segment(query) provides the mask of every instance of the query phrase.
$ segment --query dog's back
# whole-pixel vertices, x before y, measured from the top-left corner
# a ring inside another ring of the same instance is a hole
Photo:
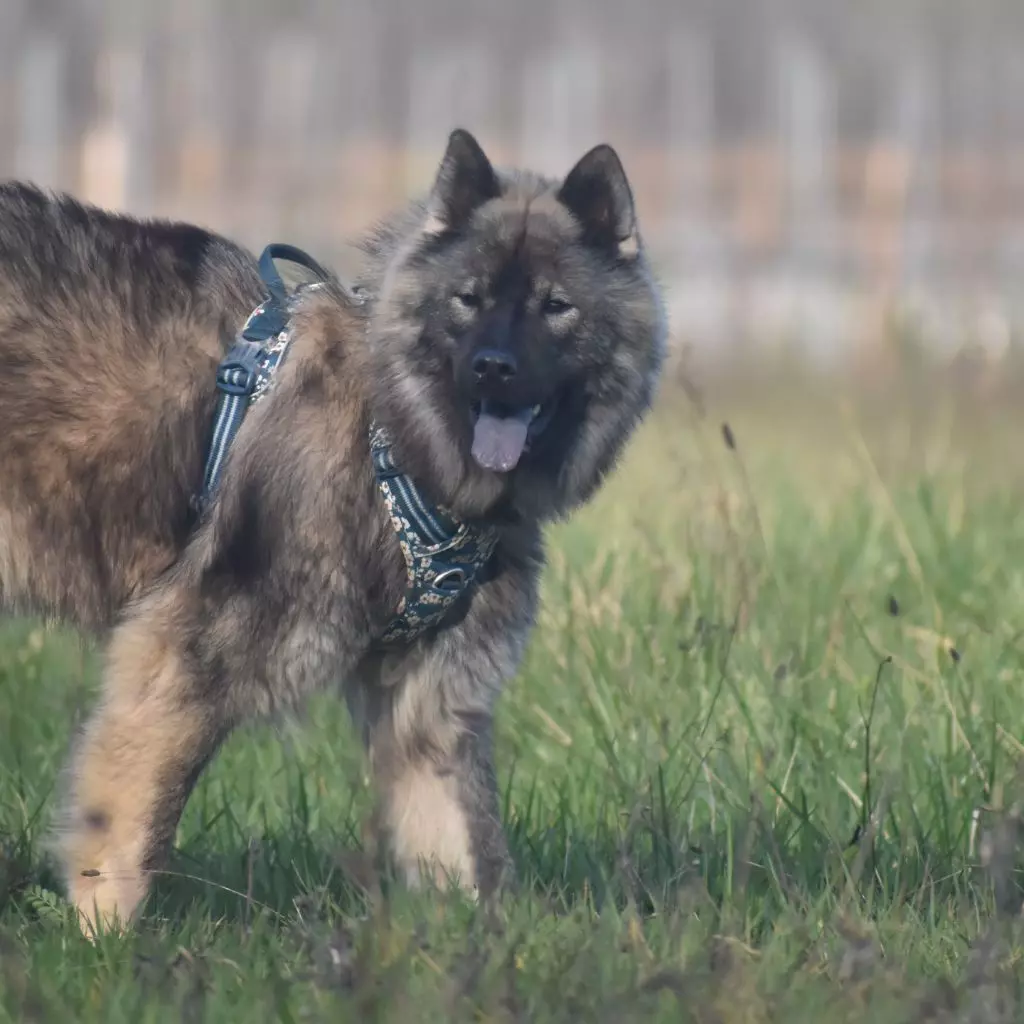
[[[175,560],[193,524],[191,498],[199,482],[215,402],[214,373],[224,342],[261,296],[254,258],[225,240],[194,226],[123,218],[18,183],[0,184],[0,607],[56,615],[93,628],[107,625],[120,605]]]

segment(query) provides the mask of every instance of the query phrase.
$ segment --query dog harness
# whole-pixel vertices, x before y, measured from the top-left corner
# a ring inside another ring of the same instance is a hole
[[[390,439],[382,427],[371,425],[370,444],[375,474],[406,562],[407,586],[395,616],[381,637],[380,643],[408,642],[427,629],[440,623],[451,607],[467,589],[492,555],[497,540],[495,530],[473,527],[459,522],[445,509],[427,503],[411,478],[394,464]]]
[[[369,448],[377,482],[406,564],[407,585],[396,612],[376,643],[381,646],[413,641],[429,629],[441,625],[446,615],[471,586],[492,555],[498,538],[495,530],[461,522],[447,509],[429,503],[415,483],[394,461],[391,441],[385,429],[372,422],[369,434]],[[216,371],[218,401],[198,506],[203,513],[210,506],[232,443],[248,410],[267,394],[292,340],[289,323],[296,298],[302,291],[323,286],[329,275],[317,262],[296,247],[277,243],[266,246],[259,260],[259,273],[270,295],[250,315]],[[279,258],[310,269],[320,280],[288,293],[274,262]]]
[[[275,265],[275,259],[286,259],[313,271],[324,282],[328,274],[310,257],[302,251],[283,244],[271,244],[264,249],[259,261],[259,273],[270,294],[248,317],[234,343],[217,368],[216,381],[220,395],[206,463],[200,507],[204,509],[211,501],[229,449],[249,408],[262,399],[270,385],[274,374],[284,357],[291,339],[288,325],[294,296],[290,298]]]

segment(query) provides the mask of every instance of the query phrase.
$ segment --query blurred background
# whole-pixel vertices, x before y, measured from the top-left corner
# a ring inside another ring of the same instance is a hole
[[[560,174],[598,140],[617,146],[634,185],[645,233],[667,291],[676,348],[715,360],[793,345],[823,363],[868,365],[884,349],[894,313],[913,320],[915,333],[938,353],[970,348],[995,361],[1014,343],[1024,269],[1024,5],[1018,0],[505,0],[342,0],[301,3],[266,0],[0,0],[0,175],[26,178],[139,214],[189,218],[257,247],[277,238],[303,245],[344,271],[352,264],[347,241],[411,192],[427,187],[452,126],[470,127],[494,158]]]

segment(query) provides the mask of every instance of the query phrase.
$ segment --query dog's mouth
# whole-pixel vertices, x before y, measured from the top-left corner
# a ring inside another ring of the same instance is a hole
[[[484,469],[505,473],[514,469],[535,438],[549,425],[556,409],[556,400],[530,406],[517,407],[487,399],[473,403],[471,410],[471,419],[473,427],[472,458]]]

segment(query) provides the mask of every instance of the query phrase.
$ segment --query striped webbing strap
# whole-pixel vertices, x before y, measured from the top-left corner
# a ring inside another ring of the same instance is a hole
[[[212,499],[229,450],[249,408],[264,396],[290,344],[291,336],[288,326],[290,311],[290,297],[275,264],[276,259],[286,260],[305,267],[325,282],[329,274],[301,249],[275,242],[265,248],[259,259],[259,273],[270,295],[248,317],[239,334],[217,369],[216,382],[219,396],[204,475],[203,488],[199,501],[201,509],[205,509]]]
[[[439,624],[452,607],[472,585],[479,572],[491,558],[497,541],[496,530],[461,523],[446,510],[431,504],[423,495],[410,476],[402,471],[394,461],[390,439],[382,427],[373,425],[370,434],[370,445],[375,475],[406,563],[407,587],[395,615],[380,638],[379,643],[410,642],[426,630]]]

